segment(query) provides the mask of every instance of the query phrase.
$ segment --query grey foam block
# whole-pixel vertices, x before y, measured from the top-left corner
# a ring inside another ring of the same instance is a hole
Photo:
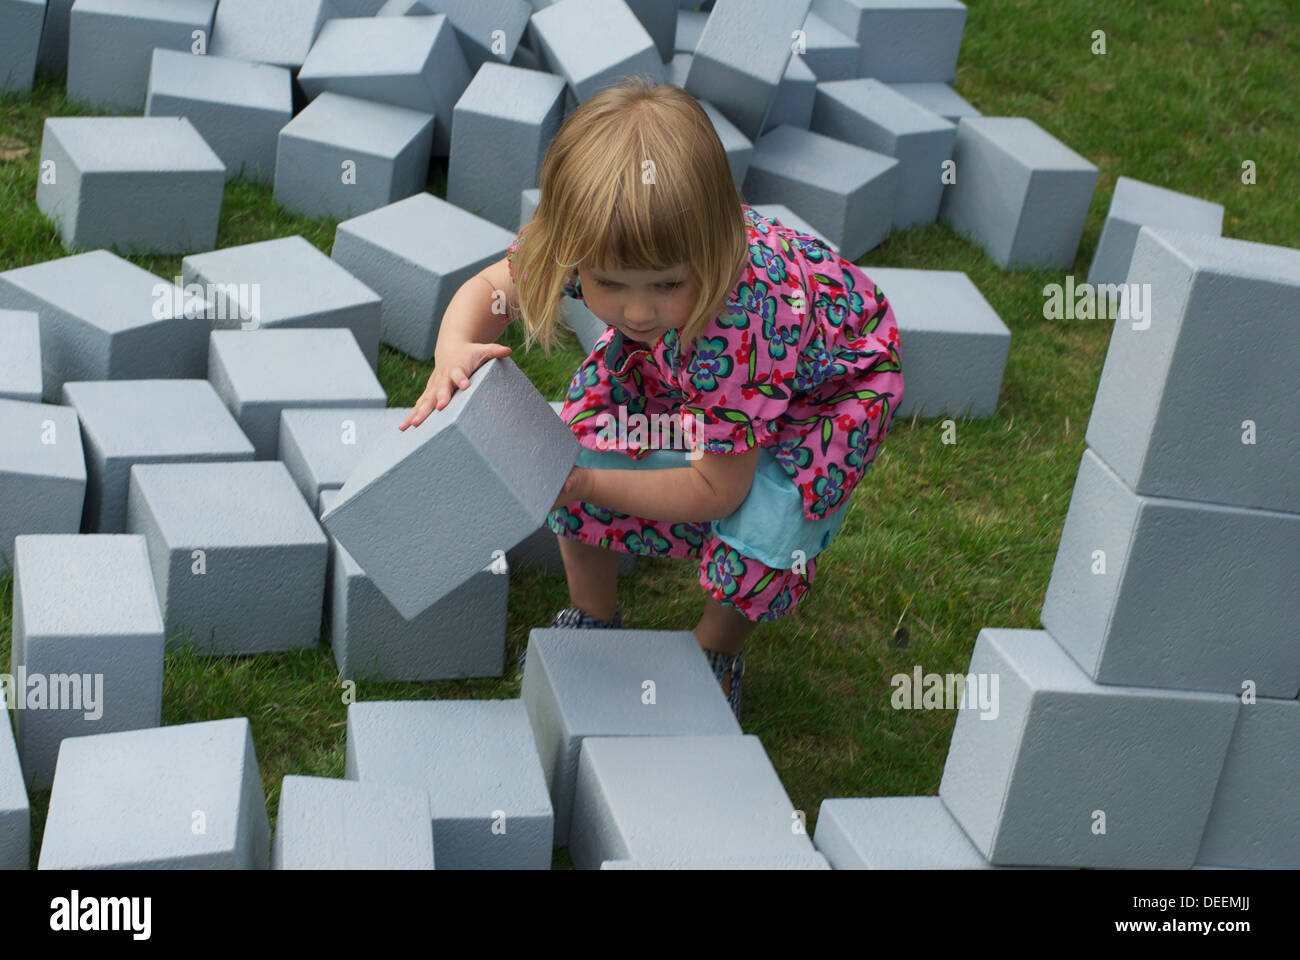
[[[783,204],[754,204],[751,208],[766,218],[775,221],[800,233],[817,239],[834,252],[838,252],[838,246],[819,235],[818,231],[787,206]]]
[[[492,62],[484,63],[455,106],[452,122],[453,135],[449,161],[446,196],[449,202],[509,230],[519,229],[517,191],[537,185],[543,155],[560,125],[563,114],[565,82],[558,76]]]
[[[1300,405],[1296,404],[1294,358],[1300,350],[1300,250],[1161,228],[1141,227],[1129,271],[1129,318],[1115,321],[1086,434],[1087,443],[1138,493],[1300,513]],[[1226,349],[1222,318],[1235,317],[1231,345]],[[1138,311],[1131,297],[1134,283],[1145,307]]]
[[[858,77],[873,77],[887,81],[952,81],[965,23],[966,6],[956,0],[813,0],[812,10],[838,30],[859,43],[861,53],[857,71]]]
[[[684,53],[689,54],[693,53],[699,41],[709,14],[691,9],[678,9],[674,40],[674,54]]]
[[[921,82],[917,83],[896,82],[888,84],[892,89],[952,123],[956,124],[963,116],[981,116],[980,112],[954,91],[949,84],[938,82]]]
[[[389,432],[395,432],[411,411],[407,407],[359,408],[286,409],[282,411],[277,456],[290,472],[309,506],[318,512],[321,493],[326,490],[338,490],[361,461],[366,451]]]
[[[851,37],[832,25],[811,9],[802,26],[804,51],[797,55],[810,69],[819,81],[827,81],[851,79],[859,76],[858,70],[861,54],[861,45]]]
[[[338,224],[331,254],[335,262],[382,296],[380,339],[385,343],[419,360],[428,360],[434,353],[443,315],[460,287],[483,269],[503,258],[515,236],[497,225],[430,194],[423,192]]]
[[[427,790],[438,869],[550,869],[552,854],[553,813],[522,699],[488,700],[359,701],[348,706],[346,730],[346,777],[366,783],[389,783]]]
[[[639,861],[635,860],[608,860],[601,863],[600,870],[810,870],[831,870],[831,865],[820,852],[809,855],[784,855],[764,857],[738,857],[703,859],[682,857]]]
[[[387,600],[349,553],[330,537],[331,554],[326,593],[330,642],[341,677],[401,682],[414,682],[473,677],[500,677],[503,672],[510,567],[507,557],[499,558],[409,622]],[[338,499],[338,490],[326,490],[320,495],[321,511],[331,508]]]
[[[512,62],[534,9],[526,0],[418,0],[408,15],[424,13],[445,14],[453,26],[470,73],[474,75],[484,63],[506,64]]]
[[[114,247],[121,252],[138,254],[187,253],[215,248],[226,172],[225,166],[186,117],[49,117],[45,122],[41,153],[42,169],[52,171],[52,179],[42,175],[36,191],[36,205],[57,226],[64,246],[70,250]]]
[[[1221,235],[1224,210],[1222,205],[1126,177],[1117,178],[1099,242],[1089,269],[1087,282],[1092,285],[1125,283],[1141,226],[1169,228],[1187,232]]]
[[[940,799],[984,857],[996,865],[1163,869],[1187,869],[1193,865],[1238,711],[1238,701],[1229,695],[1101,685],[1091,682],[1047,631],[984,628],[977,638],[968,671],[991,695],[992,710],[959,709],[939,789]]]
[[[840,255],[852,262],[879,244],[889,234],[895,192],[897,188],[899,161],[867,149],[785,124],[758,139],[744,187],[745,196],[755,202],[778,202],[787,205],[838,246]]]
[[[184,258],[181,265],[184,284],[204,284],[203,294],[214,306],[227,308],[212,320],[212,329],[343,328],[350,330],[372,370],[377,369],[382,297],[302,237],[298,235],[236,246]]]
[[[108,534],[125,532],[129,468],[136,463],[227,461],[253,460],[254,449],[208,380],[131,380],[123,381],[67,382],[63,388],[63,402],[77,412],[85,448],[88,485],[82,528],[89,532]]]
[[[764,133],[784,124],[788,124],[805,130],[810,128],[816,97],[817,77],[800,57],[791,57],[763,124]]]
[[[46,0],[0,0],[0,93],[12,93],[30,90],[34,81],[43,23],[46,16]]]
[[[4,685],[0,685],[0,775],[0,870],[27,870],[30,863],[30,805],[10,722]]]
[[[449,153],[452,110],[472,78],[448,17],[440,15],[399,18],[387,17],[334,19],[324,24],[296,78],[309,99],[326,91],[435,115],[432,145],[432,156],[445,156]]]
[[[521,695],[528,712],[555,813],[555,844],[567,846],[582,742],[588,736],[737,735],[742,732],[692,631],[534,629],[530,632]]]
[[[653,40],[659,61],[670,60],[674,53],[680,8],[664,0],[625,0],[629,8]]]
[[[759,740],[753,735],[681,735],[677,736],[646,736],[586,737],[581,744],[569,841],[572,862],[578,869],[597,869],[606,860],[710,859],[741,856],[754,857],[808,856],[816,852],[807,835],[793,830],[798,815]]]
[[[273,459],[278,453],[280,414],[285,409],[307,407],[386,407],[385,393],[351,331],[343,328],[304,329],[215,330],[211,332],[208,378],[254,446],[257,459]]]
[[[531,220],[540,201],[540,188],[529,188],[521,191],[520,215],[519,222],[521,227]]]
[[[805,21],[810,8],[810,0],[719,0],[709,17],[696,47],[684,88],[698,98],[709,100],[751,140],[759,137],[792,54],[792,37]]]
[[[493,559],[495,550],[507,551],[539,527],[578,458],[580,444],[510,358],[491,358],[470,376],[470,388],[457,391],[445,408],[433,411],[425,421],[374,446],[341,489],[341,499],[321,520],[405,618],[410,620],[469,579]],[[438,549],[438,544],[456,544],[454,549]]]
[[[153,49],[191,52],[196,42],[195,33],[203,37],[204,49],[210,36],[218,0],[77,0],[71,12],[67,80],[67,97],[113,113],[139,113],[145,102]]]
[[[0,398],[0,576],[12,567],[14,538],[21,534],[77,534],[80,529],[87,484],[86,464],[76,412],[70,408]]]
[[[66,73],[68,49],[70,15],[74,0],[47,0],[44,25],[41,33],[37,65],[43,70],[53,75]]]
[[[722,145],[734,180],[739,189],[744,182],[753,152],[753,143],[715,107],[706,101],[700,101],[700,105],[707,114]]]
[[[282,782],[271,854],[271,868],[290,870],[431,870],[436,868],[428,798],[424,790],[391,785],[308,776],[286,775]]]
[[[1295,760],[1300,751],[1300,700],[1259,698],[1253,703],[1242,703],[1197,857],[1198,865],[1262,869],[1300,869],[1300,806],[1295,802],[1300,789],[1300,765]]]
[[[376,16],[384,4],[384,0],[331,0],[333,6],[339,17],[350,18]]]
[[[996,412],[1011,336],[1009,329],[964,272],[874,267],[862,267],[892,306],[906,360],[906,387],[902,403],[897,407],[896,417],[953,415],[986,418]]]
[[[154,583],[168,631],[168,642],[176,644],[180,630],[190,631],[195,649],[208,654],[245,654],[314,648],[320,636],[328,549],[326,537],[282,463],[272,462],[145,464],[131,467],[127,512],[127,530],[142,535],[148,543]]]
[[[161,720],[164,639],[163,624],[143,536],[58,534],[16,537],[15,544],[12,673],[27,680],[19,685],[27,700],[15,712],[15,731],[26,782],[31,789],[47,789],[53,781],[60,744],[65,738],[158,726]]]
[[[1002,268],[1030,266],[1069,270],[1073,264],[1098,173],[1097,167],[1028,119],[1021,117],[964,117],[959,121],[953,150],[954,182],[945,185],[939,212],[940,220],[972,239]]]
[[[309,218],[326,217],[338,219],[359,215],[424,190],[427,177],[434,130],[434,115],[326,91],[320,94],[279,132],[275,177],[275,199],[287,209]]]
[[[898,184],[893,211],[893,227],[897,229],[934,222],[938,212],[943,188],[943,164],[951,159],[957,127],[877,80],[864,78],[818,83],[811,125],[814,131],[894,157],[899,160]]]
[[[609,325],[595,316],[583,301],[568,297],[564,297],[561,302],[561,312],[565,322],[573,331],[583,349],[589,353],[594,349],[596,342],[610,330]]]
[[[221,0],[213,23],[213,39],[207,51],[214,56],[270,64],[296,70],[302,66],[316,37],[325,22],[340,15],[332,0],[278,0],[273,5],[260,0]]]
[[[662,82],[664,76],[663,59],[650,36],[625,0],[562,0],[534,13],[530,19],[530,34],[536,41],[538,53],[549,71],[564,77],[580,104],[605,87],[615,85],[624,74],[644,74],[656,82]]]
[[[687,75],[688,75],[693,55],[688,53],[677,53],[670,61],[665,64],[665,82],[684,89]]]
[[[183,298],[180,288],[103,249],[0,273],[0,307],[36,312],[40,319],[44,400],[57,400],[64,381],[118,379],[203,377],[207,371],[210,324],[205,315],[207,307],[195,298]]]
[[[965,834],[936,796],[908,796],[903,797],[849,798],[823,799],[819,809],[813,843],[836,870],[912,870],[994,869]]]
[[[1300,570],[1300,515],[1135,494],[1093,449],[1084,450],[1042,609],[1041,621],[1084,671],[1099,683],[1239,693],[1245,680],[1254,681],[1260,696],[1293,697],[1300,688],[1300,646],[1294,641],[1300,616],[1300,594],[1292,588],[1296,570]]]
[[[269,863],[270,829],[250,724],[242,717],[67,739],[61,749],[39,859],[39,869],[266,869]]]
[[[32,311],[0,310],[0,398],[40,403],[43,391],[39,323],[39,315]]]
[[[538,54],[522,43],[516,48],[514,56],[510,61],[510,65],[522,68],[544,72],[550,72]],[[572,96],[570,91],[566,96],[566,108],[567,106],[567,98]]]
[[[149,74],[144,113],[148,116],[186,116],[225,165],[227,179],[242,179],[258,183],[270,183],[274,177],[278,133],[293,116],[292,75],[283,67],[161,49],[155,49]]]

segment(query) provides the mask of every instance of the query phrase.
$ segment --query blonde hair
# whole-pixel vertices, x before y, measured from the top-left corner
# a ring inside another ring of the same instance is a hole
[[[587,100],[564,122],[547,149],[540,171],[540,202],[520,241],[513,261],[526,350],[539,341],[547,354],[556,343],[563,285],[573,267],[582,263],[591,269],[664,271],[685,262],[700,284],[700,294],[690,318],[679,331],[683,345],[698,337],[730,296],[749,247],[741,195],[734,182],[723,147],[707,114],[694,97],[680,88],[633,75]]]

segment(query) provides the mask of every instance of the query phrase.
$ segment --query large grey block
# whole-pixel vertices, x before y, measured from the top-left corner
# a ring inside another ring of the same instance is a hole
[[[213,329],[324,328],[345,328],[350,330],[372,370],[377,369],[382,297],[301,236],[294,236],[241,245],[184,258],[181,265],[184,284],[206,284],[204,293],[219,306],[223,296],[226,304],[225,316],[212,319]]]
[[[27,696],[24,704],[15,703],[15,731],[26,782],[31,789],[47,789],[53,781],[60,744],[64,738],[153,727],[161,723],[164,635],[145,539],[137,535],[23,535],[15,539],[15,556],[11,674],[26,681],[17,686]]]
[[[43,25],[46,14],[46,0],[0,0],[0,93],[25,91],[31,89],[34,79]]]
[[[186,116],[225,165],[227,180],[240,178],[261,184],[273,181],[279,132],[293,116],[292,77],[288,70],[278,66],[158,49],[154,51],[143,112],[148,116]]]
[[[65,249],[112,247],[127,253],[186,253],[215,248],[227,168],[185,117],[52,117],[45,120],[41,152],[42,169],[52,171],[53,181],[43,174],[36,190],[36,205],[58,228]]]
[[[769,220],[774,220],[780,224],[789,227],[797,232],[807,236],[811,236],[826,246],[834,252],[838,252],[838,245],[832,243],[819,235],[818,231],[787,206],[775,204],[754,204],[751,208]]]
[[[968,235],[1002,268],[1030,266],[1069,270],[1073,264],[1098,172],[1097,167],[1024,117],[963,117],[958,124],[953,156],[955,181],[945,186],[938,216],[960,234]]]
[[[861,45],[851,37],[832,25],[810,9],[802,27],[804,51],[796,55],[810,68],[819,81],[828,81],[850,79],[859,76],[858,67],[861,55]]]
[[[530,35],[535,39],[537,52],[550,72],[564,76],[578,103],[585,102],[602,89],[616,84],[624,74],[644,74],[656,82],[664,80],[663,59],[650,36],[625,0],[561,0],[537,12],[530,17]]]
[[[401,682],[413,682],[484,676],[500,677],[503,672],[509,586],[509,564],[505,557],[499,558],[409,622],[391,605],[349,553],[330,537],[331,555],[326,594],[330,642],[341,677]],[[322,512],[332,507],[340,495],[337,490],[325,490],[319,499]]]
[[[0,684],[0,779],[0,870],[26,870],[30,863],[30,806],[19,759],[10,724],[5,689]]]
[[[125,381],[68,382],[63,386],[63,402],[78,413],[85,452],[88,483],[83,525],[84,531],[107,534],[125,532],[129,471],[132,464],[253,460],[254,449],[208,380],[135,380]]]
[[[802,27],[810,8],[810,0],[719,0],[712,11],[696,46],[684,88],[700,99],[708,99],[749,138],[758,139],[792,55],[792,36]]]
[[[580,345],[589,353],[594,349],[596,342],[610,330],[610,326],[595,316],[582,300],[564,296],[561,302],[561,312],[566,324],[572,329]]]
[[[269,862],[270,828],[250,724],[242,717],[67,739],[61,749],[39,860],[39,869],[266,869]]]
[[[572,862],[578,869],[597,869],[606,860],[712,859],[728,857],[766,857],[808,856],[816,852],[806,834],[794,832],[797,813],[756,735],[681,735],[677,736],[647,736],[585,737],[581,745],[569,841]]]
[[[943,164],[951,159],[957,127],[877,80],[865,78],[818,83],[811,125],[813,131],[894,157],[899,160],[898,183],[893,211],[893,227],[897,229],[933,222],[938,213],[943,187]]]
[[[208,362],[209,323],[205,305],[196,298],[184,298],[180,288],[109,252],[98,250],[0,273],[0,307],[37,312],[40,322],[44,400],[57,399],[64,381],[154,378],[189,378],[205,376]]]
[[[432,870],[436,866],[427,792],[388,784],[375,784],[311,776],[285,775],[282,782],[271,854],[271,869],[393,870],[397,869]]]
[[[892,307],[906,361],[906,390],[895,415],[933,417],[941,415],[987,417],[995,413],[1011,338],[1010,331],[964,272],[872,267],[863,268]]]
[[[280,414],[285,409],[301,407],[386,407],[386,395],[350,330],[339,328],[321,329],[264,329],[245,331],[215,330],[210,333],[210,353],[208,378],[254,446],[257,460],[272,459],[278,454]]]
[[[1224,210],[1222,205],[1129,178],[1120,175],[1116,182],[1098,245],[1089,269],[1087,282],[1092,285],[1125,283],[1139,231],[1143,225],[1189,232],[1221,235]]]
[[[994,864],[1110,868],[1187,869],[1193,864],[1240,705],[1233,696],[1201,692],[1182,692],[1093,684],[1046,631],[984,628],[977,638],[967,674],[987,678],[996,712],[959,710],[939,790],[941,800],[981,853]]]
[[[705,12],[679,8],[677,15],[677,20],[674,37],[674,54],[682,53],[689,54],[693,53],[700,39],[709,15]]]
[[[894,82],[888,84],[892,89],[956,125],[963,116],[981,116],[980,112],[954,91],[952,87],[946,83],[936,82]]]
[[[114,113],[139,113],[145,104],[153,49],[192,52],[196,43],[195,32],[203,38],[204,50],[211,35],[217,0],[77,0],[71,12],[67,85],[68,97]]]
[[[492,62],[484,63],[455,105],[452,123],[452,137],[446,193],[447,201],[512,231],[520,228],[517,192],[537,185],[543,155],[560,125],[563,115],[565,80],[554,75]]]
[[[427,420],[374,446],[343,487],[339,501],[321,520],[405,618],[411,619],[469,579],[494,558],[493,550],[508,550],[539,527],[578,458],[579,443],[510,358],[491,358],[470,376],[470,388],[457,391],[444,409],[432,412]]]
[[[74,0],[47,0],[44,25],[41,34],[37,65],[43,70],[54,75],[66,73],[68,48],[70,15]]]
[[[452,112],[457,101],[471,81],[472,73],[466,64],[452,26],[446,15],[396,18],[388,17],[335,19],[324,24],[297,77],[308,99],[326,91],[435,115],[431,155],[444,157],[449,153]]]
[[[304,216],[340,219],[361,214],[419,192],[426,186],[435,115],[325,91],[319,95],[281,130],[278,140],[274,198],[287,209]]]
[[[443,315],[457,291],[479,271],[503,258],[515,236],[497,225],[423,191],[408,198],[338,224],[332,252],[333,260],[382,296],[381,341],[421,361],[433,357]]]
[[[0,577],[12,567],[14,538],[21,534],[76,534],[80,528],[86,491],[87,475],[80,431],[75,410],[67,407],[39,404],[0,398]]]
[[[208,52],[214,56],[271,64],[295,70],[302,66],[315,39],[325,22],[341,14],[330,0],[278,0],[274,3],[267,3],[263,0],[221,0],[213,25],[213,37]]]
[[[244,654],[313,648],[320,637],[328,547],[326,537],[282,464],[278,462],[141,464],[131,468],[126,527],[147,539],[157,595],[166,622],[169,642],[176,641],[178,629],[192,630],[192,642],[201,653]]]
[[[1138,493],[1300,513],[1300,405],[1296,404],[1294,358],[1300,349],[1300,251],[1251,242],[1142,227],[1128,275],[1148,302],[1146,319],[1115,322],[1086,434],[1087,443]],[[1235,318],[1230,346],[1226,346],[1223,317]]]
[[[521,695],[528,712],[555,813],[555,844],[567,846],[582,742],[588,736],[738,735],[742,732],[692,631],[534,629],[530,632]]]
[[[311,509],[318,512],[320,495],[324,490],[336,490],[344,484],[348,476],[359,464],[368,449],[390,432],[396,432],[399,425],[409,414],[409,408],[403,407],[357,408],[286,409],[282,411],[278,442],[277,459],[284,463]]]
[[[697,859],[686,857],[645,860],[608,860],[601,863],[601,870],[782,870],[832,870],[831,866],[821,853],[806,855],[781,855],[765,857],[727,857],[707,859]]]
[[[912,870],[994,869],[948,813],[940,798],[933,796],[849,798],[823,799],[819,809],[813,843],[836,870]]]
[[[484,63],[508,64],[513,60],[534,9],[526,0],[418,0],[406,15],[428,13],[445,14],[453,26],[470,73],[474,75]]]
[[[956,0],[813,0],[813,11],[838,30],[859,43],[861,53],[856,76],[890,81],[952,81],[966,19],[966,6]]]
[[[438,869],[549,869],[552,855],[553,813],[522,700],[505,700],[434,700],[391,702],[358,701],[348,706],[346,733],[346,777],[366,783],[388,783],[426,789],[428,794]]]
[[[815,102],[818,79],[815,74],[800,57],[792,56],[789,62],[767,114],[762,128],[765,133],[785,123],[805,130],[810,128]]]
[[[0,310],[0,398],[40,403],[42,396],[42,372],[38,313],[31,311]]]
[[[1261,869],[1300,869],[1300,805],[1296,801],[1300,787],[1300,700],[1259,698],[1253,703],[1242,703],[1197,857],[1198,864]]]
[[[1042,609],[1041,622],[1090,677],[1096,682],[1235,693],[1250,679],[1261,696],[1291,698],[1300,690],[1300,644],[1296,644],[1296,624],[1300,622],[1300,594],[1293,585],[1300,564],[1300,513],[1284,513],[1138,495],[1091,449],[1084,450]]]
[[[743,185],[753,153],[753,143],[714,106],[706,101],[700,101],[700,105],[709,118],[726,154],[732,176],[738,188]]]
[[[894,195],[897,188],[899,161],[883,154],[784,124],[758,139],[743,190],[748,199],[755,202],[778,202],[787,205],[838,246],[840,255],[853,262],[883,241],[890,231]]]

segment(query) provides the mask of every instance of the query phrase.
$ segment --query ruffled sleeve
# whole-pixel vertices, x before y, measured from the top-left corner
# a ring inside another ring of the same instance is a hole
[[[562,290],[563,295],[579,300],[583,300],[580,278],[576,265],[570,272],[563,285]],[[506,256],[509,273],[513,282],[518,283],[514,268],[514,259],[524,234],[528,228],[527,223],[518,233],[515,240],[508,249]]]

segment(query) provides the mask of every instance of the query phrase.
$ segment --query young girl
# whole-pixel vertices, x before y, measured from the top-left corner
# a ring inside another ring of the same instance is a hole
[[[698,560],[705,612],[693,630],[737,716],[740,710],[744,643],[757,624],[787,615],[812,587],[816,560],[842,523],[850,494],[869,468],[904,393],[897,328],[889,303],[865,274],[817,240],[757,214],[741,198],[714,127],[694,97],[675,87],[634,78],[583,103],[558,131],[542,162],[540,204],[504,259],[463,288],[443,318],[430,382],[402,430],[443,406],[484,360],[511,352],[495,341],[516,311],[523,317],[526,349],[539,341],[548,353],[555,342],[561,294],[579,300],[609,327],[573,377],[562,414],[584,449],[546,522],[559,536],[571,601],[552,626],[621,628],[616,552]],[[689,441],[676,452],[652,449],[634,428],[611,444],[611,428],[673,417]],[[495,321],[484,319],[490,301],[499,305]]]

